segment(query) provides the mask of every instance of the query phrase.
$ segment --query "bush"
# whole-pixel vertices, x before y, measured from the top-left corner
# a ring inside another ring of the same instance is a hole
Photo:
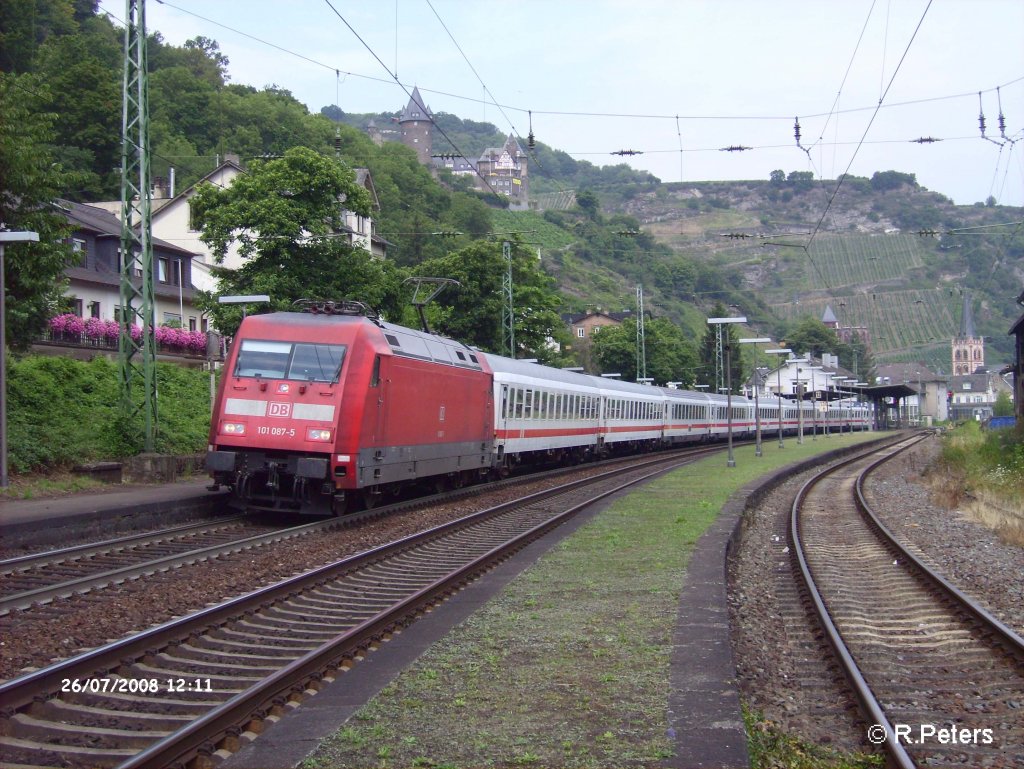
[[[127,423],[122,414],[119,365],[101,355],[87,363],[62,357],[29,356],[9,361],[8,370],[8,413],[9,461],[12,471],[18,473],[71,466],[86,461],[119,459],[140,451],[138,426]],[[202,452],[206,445],[209,422],[209,373],[160,362],[156,367],[159,391],[157,451],[179,454]]]

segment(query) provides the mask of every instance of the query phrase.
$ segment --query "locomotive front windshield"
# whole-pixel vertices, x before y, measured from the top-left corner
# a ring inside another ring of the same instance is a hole
[[[346,345],[339,345],[242,339],[234,375],[238,377],[250,377],[320,382],[334,382],[338,380],[346,349]]]

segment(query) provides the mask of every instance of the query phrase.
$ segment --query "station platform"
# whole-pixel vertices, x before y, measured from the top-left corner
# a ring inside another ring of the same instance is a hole
[[[7,499],[0,501],[0,541],[5,548],[28,547],[62,547],[62,532],[70,527],[80,528],[91,524],[114,529],[150,526],[156,521],[166,521],[169,526],[192,517],[214,514],[223,506],[226,491],[212,492],[207,488],[211,482],[209,478],[200,478],[163,484],[122,484],[87,492],[35,499]]]

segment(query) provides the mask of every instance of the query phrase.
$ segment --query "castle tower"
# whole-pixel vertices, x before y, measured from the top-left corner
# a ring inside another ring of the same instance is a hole
[[[984,366],[984,339],[976,334],[969,296],[965,294],[963,300],[963,306],[960,332],[952,341],[952,372],[954,376],[972,374],[979,368]]]
[[[420,163],[430,166],[432,162],[432,116],[428,107],[424,104],[417,87],[414,87],[410,100],[398,119],[401,133],[401,141],[416,152]]]

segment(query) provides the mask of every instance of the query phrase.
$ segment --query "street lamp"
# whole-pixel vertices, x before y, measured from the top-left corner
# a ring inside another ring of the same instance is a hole
[[[803,388],[801,376],[802,370],[801,365],[809,362],[809,358],[790,358],[786,360],[786,364],[797,364],[797,376],[795,382],[796,384],[794,392],[797,398],[798,433],[797,444],[802,446],[803,440],[803,421],[802,416]]]
[[[6,392],[7,387],[6,374],[6,319],[4,247],[6,243],[25,242],[39,242],[39,233],[32,231],[0,231],[0,488],[7,488],[9,484],[8,468],[7,415]]]
[[[792,354],[792,349],[788,348],[777,348],[765,350],[766,354],[774,354],[780,356],[777,372],[778,372],[777,392],[778,406],[778,436],[780,449],[784,447],[783,439],[782,420],[781,391],[781,381],[782,355],[788,355]]]
[[[736,467],[733,452],[732,419],[731,390],[731,338],[727,338],[725,346],[726,358],[727,392],[727,422],[728,450],[727,467]],[[720,333],[722,325],[747,323],[746,317],[740,316],[736,317],[708,318],[707,323],[718,327]]]
[[[820,371],[822,367],[820,366],[807,366],[806,370],[810,372],[811,376],[812,402],[812,441],[816,441],[817,404],[817,393],[814,378],[815,371]]]
[[[830,438],[830,433],[829,416],[831,400],[830,395],[830,380],[837,376],[832,372],[823,371],[823,375],[825,376],[824,391],[826,403],[824,418],[824,423],[823,434],[825,438]]]
[[[853,381],[852,378],[848,378],[844,376],[838,376],[833,379],[837,384],[837,399],[840,405],[842,404],[842,391],[841,393],[842,382],[849,381]],[[842,434],[842,423],[840,420],[839,431],[840,437]],[[851,427],[851,433],[852,431],[852,425]]]
[[[228,295],[226,296],[219,296],[217,300],[219,304],[238,304],[242,305],[243,319],[247,316],[246,305],[260,303],[269,303],[271,298],[267,295]]]
[[[761,383],[756,361],[755,362],[753,376],[755,407],[755,456],[760,457],[763,455],[759,406],[759,388]],[[737,341],[741,344],[756,344],[760,343],[771,344],[771,338],[761,337],[759,338],[742,338]]]

